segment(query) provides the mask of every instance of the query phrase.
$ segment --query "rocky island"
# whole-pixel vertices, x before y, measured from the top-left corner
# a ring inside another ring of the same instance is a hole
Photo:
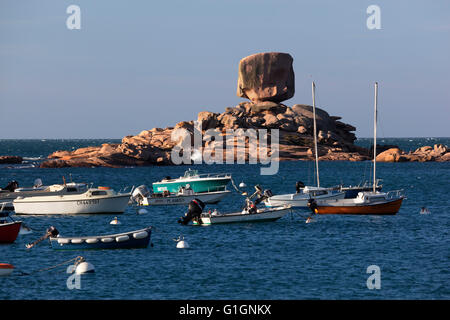
[[[178,142],[172,139],[173,130],[184,129],[191,135],[196,129],[196,124],[201,123],[200,130],[204,133],[211,128],[218,131],[225,141],[230,130],[246,129],[279,129],[279,153],[278,160],[310,160],[314,159],[313,146],[313,119],[312,106],[305,104],[284,105],[282,102],[293,97],[295,92],[295,79],[293,67],[293,58],[287,53],[270,52],[256,54],[243,58],[239,64],[237,95],[250,100],[228,108],[222,113],[215,113],[207,111],[200,112],[195,120],[178,122],[174,127],[158,128],[143,131],[137,135],[124,137],[120,144],[106,144],[69,151],[57,151],[48,156],[48,160],[42,162],[40,166],[44,168],[61,167],[81,167],[104,166],[110,167],[131,166],[172,165],[171,152]],[[342,122],[340,116],[331,116],[322,108],[316,108],[318,150],[319,160],[338,160],[359,161],[372,159],[371,150],[355,145],[355,126]],[[396,147],[387,149],[380,146],[377,161],[399,162],[404,161],[450,161],[449,149],[441,144],[433,147],[423,147],[408,155]],[[223,147],[214,141],[204,141],[201,147],[202,150],[213,145]],[[246,148],[246,160],[250,155],[249,148]]]

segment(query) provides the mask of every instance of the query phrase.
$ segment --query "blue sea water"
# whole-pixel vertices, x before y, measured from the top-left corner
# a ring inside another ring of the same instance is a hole
[[[396,216],[319,216],[313,223],[305,224],[308,211],[296,211],[275,222],[221,225],[198,227],[178,225],[177,220],[187,208],[176,206],[146,208],[149,213],[138,215],[132,206],[118,219],[123,223],[117,226],[109,225],[114,215],[52,216],[15,216],[36,230],[30,235],[20,235],[14,244],[0,246],[0,263],[10,263],[26,273],[51,266],[81,255],[95,266],[96,273],[81,276],[81,289],[68,289],[66,265],[24,277],[16,270],[13,276],[0,278],[0,299],[450,299],[450,203],[449,199],[450,163],[423,163],[377,163],[377,174],[383,181],[384,190],[404,189],[407,197]],[[131,168],[80,168],[40,169],[35,165],[50,153],[59,149],[65,150],[119,140],[0,140],[0,154],[20,155],[27,158],[25,165],[0,166],[0,187],[15,179],[23,186],[32,185],[35,178],[41,178],[45,184],[59,183],[71,175],[75,181],[88,182],[120,189],[126,186],[148,185],[168,175],[174,177],[182,175],[188,166],[143,167]],[[51,224],[64,235],[92,235],[113,233],[153,226],[152,246],[145,249],[89,251],[53,251],[47,241],[30,250],[25,249],[25,244],[39,238]],[[231,173],[237,185],[243,180],[251,193],[253,185],[259,184],[275,193],[294,192],[296,180],[313,184],[313,163],[309,161],[281,162],[279,174],[271,176],[260,176],[260,165],[199,165],[194,167],[202,172]],[[354,184],[371,178],[371,163],[367,162],[320,162],[321,185]],[[405,150],[413,150],[418,147],[438,143],[450,144],[450,138],[407,138],[403,139],[385,139],[384,144],[396,144]],[[206,208],[216,208],[221,212],[239,210],[244,198],[235,192],[220,203]],[[381,289],[368,290],[366,283],[369,275],[366,268],[371,265],[378,265],[381,271]],[[190,249],[177,249],[173,239],[182,234],[189,243]],[[427,206],[432,214],[419,215],[421,206]],[[371,143],[371,139],[361,139],[358,143],[368,147]]]

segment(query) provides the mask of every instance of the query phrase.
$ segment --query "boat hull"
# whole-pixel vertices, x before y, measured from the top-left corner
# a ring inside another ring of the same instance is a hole
[[[285,205],[289,205],[293,208],[308,208],[308,201],[312,198],[307,194],[289,194],[285,195],[273,196],[264,201],[266,207],[276,207]],[[343,199],[345,196],[345,192],[338,192],[336,193],[323,195],[312,197],[313,199],[320,200]]]
[[[162,197],[148,197],[143,200],[143,205],[186,205],[190,203],[194,199],[199,199],[203,202],[207,204],[213,204],[217,203],[223,199],[223,198],[231,193],[231,191],[218,191],[216,192],[210,192],[201,194],[185,195],[181,195]]]
[[[201,217],[201,224],[197,222],[193,222],[194,225],[206,225],[216,224],[235,223],[258,222],[262,222],[273,221],[277,220],[281,218],[289,212],[290,212],[290,208],[278,208],[273,210],[267,209],[259,213],[251,214],[232,213],[220,215],[215,216]]]
[[[11,222],[0,224],[0,243],[13,243],[16,239],[19,233],[21,226],[22,222],[20,221],[14,221],[16,222]]]
[[[99,236],[75,237],[62,237],[50,238],[52,248],[56,250],[91,250],[114,249],[128,249],[147,248],[151,238],[151,227],[147,228],[118,234]]]
[[[9,276],[14,270],[14,266],[10,264],[2,263],[0,263],[0,276]]]
[[[113,197],[77,199],[66,199],[62,197],[60,200],[46,199],[46,197],[41,197],[17,199],[13,202],[16,214],[27,215],[25,214],[35,215],[44,214],[42,215],[57,214],[99,214],[104,213],[119,214],[123,213],[128,205],[130,194],[118,195]]]
[[[383,203],[368,204],[356,205],[335,205],[337,206],[329,205],[317,205],[317,214],[331,214],[354,215],[395,215],[399,210],[402,204],[403,198],[398,199]]]
[[[209,192],[219,191],[224,190],[227,185],[232,179],[229,177],[225,177],[223,178],[208,178],[196,180],[195,179],[189,180],[184,180],[169,182],[157,182],[152,184],[154,194],[155,193],[161,193],[165,191],[168,191],[172,193],[176,193],[182,187],[186,187],[188,184],[192,190],[196,193]]]

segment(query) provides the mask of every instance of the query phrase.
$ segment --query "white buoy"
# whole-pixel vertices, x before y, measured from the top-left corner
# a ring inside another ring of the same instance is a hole
[[[177,242],[176,248],[189,248],[189,244],[184,240],[184,236],[181,236],[176,240]]]
[[[242,181],[239,185],[240,188],[245,188],[248,186],[243,182]]]
[[[178,248],[189,248],[189,244],[184,240],[182,240],[178,242],[176,246]]]
[[[85,261],[86,262],[80,262],[82,263],[78,264],[75,270],[76,275],[77,274],[92,273],[96,272],[94,266],[90,263]]]
[[[145,214],[149,212],[146,210],[147,209],[142,208],[138,210],[137,213],[140,214]]]
[[[119,219],[116,217],[109,223],[112,225],[117,225],[121,224],[121,222],[117,220]]]

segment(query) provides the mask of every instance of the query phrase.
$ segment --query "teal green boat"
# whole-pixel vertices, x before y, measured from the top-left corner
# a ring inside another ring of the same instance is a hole
[[[154,194],[155,193],[162,193],[166,192],[175,193],[179,191],[183,187],[192,189],[196,193],[221,191],[226,189],[226,187],[231,180],[231,174],[198,174],[198,171],[189,169],[185,172],[184,176],[174,179],[168,177],[158,182],[152,184]]]

